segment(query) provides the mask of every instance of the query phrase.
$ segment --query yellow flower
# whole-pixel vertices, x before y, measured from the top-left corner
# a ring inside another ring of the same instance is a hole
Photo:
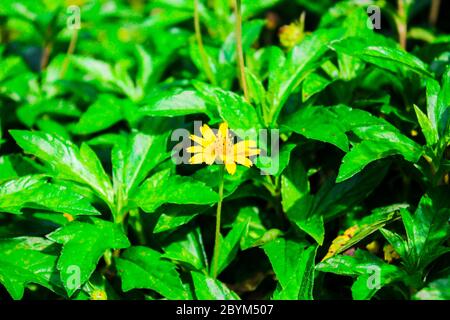
[[[374,254],[377,254],[379,251],[380,247],[379,243],[375,240],[366,245],[366,249],[370,252]]]
[[[393,262],[395,260],[400,259],[400,257],[398,253],[396,252],[392,246],[393,245],[387,244],[389,245],[385,245],[383,249],[384,255],[384,259],[389,263]]]
[[[104,290],[96,289],[92,291],[90,295],[90,300],[107,300],[107,295],[105,291]]]
[[[217,134],[216,135],[209,126],[205,124],[200,128],[201,137],[193,135],[190,135],[190,139],[199,144],[187,148],[187,152],[195,154],[188,160],[192,164],[198,164],[205,163],[210,165],[217,161],[224,164],[228,173],[233,174],[236,172],[236,164],[240,164],[248,167],[252,166],[252,162],[248,157],[260,154],[260,150],[256,148],[256,142],[252,140],[244,140],[234,144],[233,139],[229,131],[227,123],[222,123],[219,127]]]
[[[299,20],[287,25],[282,26],[279,30],[279,37],[281,45],[286,48],[290,49],[302,41],[305,36],[304,28],[305,22],[305,15],[303,12]]]

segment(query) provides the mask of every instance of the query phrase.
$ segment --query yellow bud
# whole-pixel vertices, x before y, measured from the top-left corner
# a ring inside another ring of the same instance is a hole
[[[303,32],[297,24],[293,23],[291,23],[280,28],[279,33],[280,42],[283,47],[290,48],[294,47],[297,44],[302,40],[304,35]]]
[[[379,244],[376,240],[366,245],[366,249],[370,252],[374,254],[376,254],[378,253],[380,248]]]
[[[280,44],[286,48],[290,49],[302,41],[305,36],[304,28],[305,26],[305,18],[306,16],[304,11],[301,15],[299,20],[292,23],[284,26],[280,28],[279,32]]]
[[[95,289],[97,290],[92,291],[90,295],[90,300],[107,300],[107,295],[105,291],[103,290]]]
[[[393,245],[387,244],[389,245],[385,245],[383,249],[384,253],[384,259],[389,263],[393,262],[395,260],[401,259],[398,253],[396,252],[392,246]]]

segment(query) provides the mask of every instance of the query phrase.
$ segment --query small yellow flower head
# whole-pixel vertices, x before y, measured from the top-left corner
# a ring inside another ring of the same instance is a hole
[[[304,28],[304,23],[305,17],[304,12],[299,21],[294,22],[288,25],[282,26],[279,31],[279,37],[281,45],[286,48],[290,49],[302,41],[305,35]]]
[[[377,254],[379,251],[380,247],[379,243],[375,240],[366,245],[366,249],[370,252],[374,254]]]
[[[107,295],[105,291],[103,290],[95,289],[97,290],[93,290],[90,295],[90,300],[107,300]]]
[[[240,164],[248,167],[252,167],[252,162],[248,157],[260,154],[260,149],[256,148],[256,142],[252,140],[244,140],[234,144],[233,139],[229,131],[227,123],[222,123],[219,127],[217,134],[216,135],[209,126],[205,124],[200,128],[201,136],[190,135],[190,139],[199,144],[187,148],[187,152],[195,154],[188,160],[192,164],[200,164],[204,162],[208,165],[210,165],[217,161],[224,164],[226,169],[229,174],[234,174],[236,171],[236,164]]]
[[[395,260],[400,259],[400,257],[398,253],[396,252],[392,246],[393,245],[387,244],[389,245],[385,245],[383,249],[384,255],[384,259],[389,263],[393,262]]]

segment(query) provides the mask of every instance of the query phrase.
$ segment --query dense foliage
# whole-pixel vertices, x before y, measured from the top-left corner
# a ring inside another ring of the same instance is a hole
[[[450,207],[450,21],[448,1],[414,0],[385,1],[277,0],[0,0],[0,298],[11,299],[450,299],[449,231]],[[175,161],[190,146],[202,156],[211,145],[228,145],[228,134],[246,139],[240,132],[252,133],[242,154],[250,157],[230,163],[212,148],[204,164]],[[175,132],[191,132],[202,147],[180,138]],[[212,163],[214,157],[223,158],[227,165]],[[265,132],[267,139],[260,139],[259,132]],[[207,128],[219,129],[217,136]]]

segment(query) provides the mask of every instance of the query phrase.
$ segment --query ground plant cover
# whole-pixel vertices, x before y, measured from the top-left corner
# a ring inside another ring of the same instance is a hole
[[[0,300],[326,300],[330,299],[379,300],[450,300],[450,8],[447,0],[150,0],[0,0]]]

